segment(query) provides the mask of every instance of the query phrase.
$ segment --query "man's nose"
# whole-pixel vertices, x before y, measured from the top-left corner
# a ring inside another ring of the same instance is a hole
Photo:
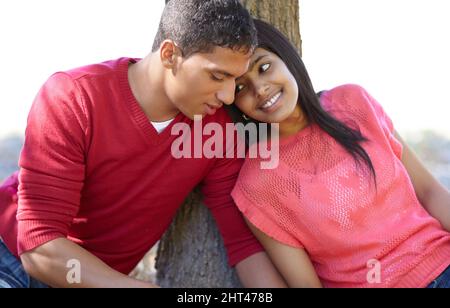
[[[233,81],[229,81],[225,83],[223,87],[221,88],[217,94],[217,99],[224,104],[229,105],[230,105],[234,102],[235,96],[235,89],[236,85],[234,79]]]

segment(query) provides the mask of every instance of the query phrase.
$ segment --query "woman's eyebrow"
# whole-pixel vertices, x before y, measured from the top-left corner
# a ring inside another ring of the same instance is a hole
[[[262,55],[260,56],[256,59],[256,60],[252,62],[250,66],[248,71],[252,71],[254,67],[256,64],[257,63],[265,57],[268,55]]]

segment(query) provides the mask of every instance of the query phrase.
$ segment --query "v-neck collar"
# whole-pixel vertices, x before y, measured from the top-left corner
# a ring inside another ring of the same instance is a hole
[[[137,127],[142,133],[147,142],[153,145],[159,144],[170,138],[172,127],[177,123],[181,122],[190,123],[191,120],[185,116],[181,111],[163,132],[159,133],[153,125],[152,125],[150,120],[145,113],[132,92],[128,77],[128,68],[130,63],[135,63],[140,59],[126,58],[121,58],[119,65],[119,81],[126,105],[127,105],[129,112]]]

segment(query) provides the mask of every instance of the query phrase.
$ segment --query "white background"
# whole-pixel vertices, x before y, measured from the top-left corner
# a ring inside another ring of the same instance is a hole
[[[450,64],[450,0],[300,0],[304,60],[313,80],[316,90],[329,89],[344,83],[356,83],[365,87],[384,107],[401,133],[429,129],[450,136],[450,99],[448,95]],[[0,138],[13,133],[23,134],[29,108],[39,88],[52,73],[87,64],[100,62],[125,56],[143,57],[150,51],[163,6],[164,0],[79,0],[75,1],[39,0],[15,0],[11,1],[0,1],[0,60]]]

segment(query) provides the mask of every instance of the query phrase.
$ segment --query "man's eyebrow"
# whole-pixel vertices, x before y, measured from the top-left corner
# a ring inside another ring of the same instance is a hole
[[[224,77],[232,78],[236,78],[236,77],[228,72],[225,71],[220,69],[211,69],[211,72],[220,74],[226,76]]]
[[[237,77],[230,73],[220,69],[212,69],[211,71],[215,73],[221,74],[225,76],[225,77],[238,79],[243,76],[237,76]],[[268,56],[269,55],[261,55],[251,64],[248,71],[249,71],[253,70],[254,66],[262,59]]]

